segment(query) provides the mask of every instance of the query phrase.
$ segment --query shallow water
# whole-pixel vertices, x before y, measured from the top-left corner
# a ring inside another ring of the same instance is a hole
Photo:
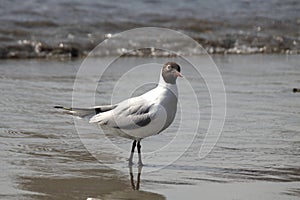
[[[133,190],[127,165],[127,152],[130,148],[131,142],[123,139],[111,138],[112,143],[124,150],[124,154],[99,146],[99,141],[85,140],[92,146],[84,146],[83,139],[98,137],[103,138],[99,129],[83,120],[74,119],[53,109],[54,105],[71,105],[74,80],[82,60],[60,62],[48,60],[9,60],[0,62],[1,102],[0,142],[1,153],[0,196],[4,199],[85,199],[89,197],[104,199],[144,198],[149,199],[182,199],[182,194],[192,199],[198,199],[200,194],[204,197],[232,199],[253,199],[258,196],[263,199],[299,199],[300,160],[299,153],[300,142],[299,107],[299,93],[292,93],[292,89],[300,84],[299,56],[271,55],[253,55],[251,56],[213,56],[214,60],[218,65],[225,84],[227,99],[227,113],[221,137],[211,153],[203,159],[198,159],[198,152],[208,125],[211,105],[204,79],[191,78],[194,74],[182,67],[182,71],[186,78],[178,81],[181,102],[191,102],[188,106],[181,105],[175,121],[171,127],[159,135],[148,138],[142,142],[145,166],[141,169],[140,191]],[[123,88],[122,82],[111,92],[119,78],[120,71],[116,70],[121,66],[126,70],[128,66],[152,62],[162,63],[173,58],[144,58],[124,57],[113,63],[117,68],[110,68],[98,82],[91,82],[99,74],[92,74],[81,79],[82,102],[92,92],[90,87],[97,84],[96,103],[110,103],[111,97],[113,102],[142,92],[152,87],[156,81],[157,67],[147,69],[150,74],[137,76]],[[188,139],[193,132],[190,128],[197,118],[193,102],[185,86],[185,80],[194,81],[194,89],[200,98],[199,107],[201,112],[199,128],[193,143],[180,159],[175,158],[189,141]],[[177,159],[169,165],[165,165],[166,157],[155,156],[152,152],[156,149],[162,147],[174,138],[174,133],[184,136],[175,150],[163,152],[168,159]],[[137,175],[138,167],[134,164],[133,169],[135,187],[137,184]],[[104,60],[96,57],[92,62],[98,64],[101,69]],[[80,134],[80,128],[89,134],[84,138]],[[139,86],[135,82],[146,83],[153,82],[149,85]],[[213,192],[216,188],[220,193],[219,197]],[[104,164],[107,160],[112,168]],[[133,78],[129,75],[122,78]],[[206,59],[199,57],[204,63]],[[99,163],[93,156],[101,160]],[[184,129],[180,129],[182,123]]]
[[[144,0],[135,2],[113,1],[106,0],[102,1],[92,0],[88,1],[70,0],[54,0],[45,2],[38,0],[28,0],[20,5],[18,0],[3,1],[0,6],[0,20],[1,24],[0,31],[0,58],[22,58],[62,56],[78,57],[86,54],[100,42],[111,35],[134,28],[145,27],[161,27],[173,29],[185,33],[198,41],[211,53],[251,53],[256,52],[299,53],[300,47],[299,35],[300,13],[299,0],[274,0],[270,1],[252,0],[217,0],[208,2],[203,0],[175,1]],[[109,52],[110,56],[115,52]]]

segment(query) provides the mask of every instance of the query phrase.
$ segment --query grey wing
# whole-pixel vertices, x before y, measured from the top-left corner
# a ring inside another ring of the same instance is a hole
[[[104,113],[100,113],[97,115],[91,118],[90,123],[98,123],[101,125],[106,125],[113,128],[122,129],[134,129],[140,127],[142,127],[148,125],[151,121],[151,119],[154,115],[154,111],[153,113],[151,109],[153,105],[144,99],[137,98],[135,99],[131,99],[124,101],[119,104],[118,104],[116,108],[108,112]]]

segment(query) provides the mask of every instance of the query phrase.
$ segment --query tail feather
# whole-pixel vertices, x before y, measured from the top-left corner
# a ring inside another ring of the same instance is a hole
[[[108,105],[104,106],[99,106],[91,108],[71,108],[60,106],[54,106],[54,108],[63,110],[64,113],[80,117],[81,118],[89,118],[97,114],[108,111],[113,109],[118,106],[116,105]]]

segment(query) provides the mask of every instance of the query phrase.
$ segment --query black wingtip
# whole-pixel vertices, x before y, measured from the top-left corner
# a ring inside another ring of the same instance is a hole
[[[63,109],[65,107],[61,106],[54,106],[54,108],[59,109]]]

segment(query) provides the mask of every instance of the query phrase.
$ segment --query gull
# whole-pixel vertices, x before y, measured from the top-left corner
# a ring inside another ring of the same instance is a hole
[[[83,118],[87,118],[90,123],[95,123],[105,130],[110,130],[111,134],[131,139],[133,140],[130,157],[129,158],[129,164],[131,167],[135,149],[137,146],[138,154],[138,165],[143,166],[141,155],[141,140],[147,137],[158,134],[170,126],[174,119],[177,111],[178,93],[178,89],[176,83],[177,78],[182,77],[180,66],[174,62],[168,62],[162,66],[159,82],[155,88],[139,96],[130,98],[119,103],[112,105],[97,106],[90,108],[68,108],[61,106],[55,106],[55,108],[62,109],[68,114],[71,114]]]

